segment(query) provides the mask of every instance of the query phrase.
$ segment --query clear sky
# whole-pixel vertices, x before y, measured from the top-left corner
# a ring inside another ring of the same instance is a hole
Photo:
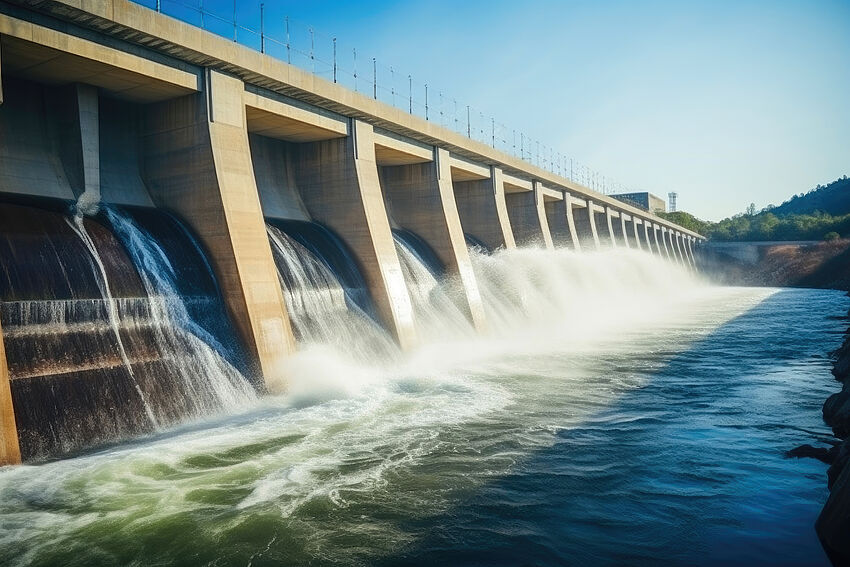
[[[679,208],[713,221],[742,211],[752,201],[760,208],[850,173],[850,0],[816,1],[571,1],[431,0],[412,2],[268,0],[265,5],[267,34],[283,36],[283,16],[289,16],[296,26],[311,25],[326,36],[337,36],[341,50],[355,47],[365,63],[374,56],[383,67],[391,66],[457,98],[624,183],[666,197],[668,190],[679,192]],[[238,0],[239,20],[249,24],[257,19],[259,2]],[[205,6],[226,12],[233,0],[205,0]]]

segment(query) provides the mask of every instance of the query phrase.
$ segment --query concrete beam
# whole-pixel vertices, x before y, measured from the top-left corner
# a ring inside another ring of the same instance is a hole
[[[139,56],[128,51],[116,49],[63,32],[0,14],[0,32],[9,70],[14,72],[16,76],[46,84],[61,85],[79,82],[94,85],[117,97],[136,102],[155,102],[196,92],[201,88],[199,75],[191,65],[171,66]]]
[[[380,317],[402,348],[408,349],[415,345],[416,337],[412,306],[394,243],[382,193],[376,160],[374,131],[372,125],[352,119],[350,129],[352,135],[346,138],[295,145],[295,175],[301,196],[308,211],[313,219],[326,225],[338,234],[358,258]]]
[[[20,464],[21,458],[14,409],[10,385],[10,381],[3,340],[2,326],[0,329],[0,466]]]
[[[462,181],[467,181],[491,179],[491,171],[490,167],[479,164],[453,155],[450,158],[450,163],[452,176],[452,180],[457,182]],[[502,186],[504,187],[503,181]]]
[[[348,136],[348,119],[321,109],[312,109],[302,103],[290,100],[276,93],[255,87],[247,86],[243,97],[246,107],[247,128],[249,132],[272,138],[294,142],[310,142]]]
[[[295,345],[267,235],[253,172],[247,132],[242,81],[214,71],[208,71],[205,92],[149,106],[146,111],[146,128],[143,136],[145,171],[151,195],[157,205],[177,212],[192,228],[206,247],[219,281],[228,311],[245,346],[255,373],[262,376],[269,391],[279,391],[285,388],[285,378],[279,375],[279,361],[294,351]]]
[[[525,192],[529,192],[533,191],[532,181],[516,177],[516,176],[505,174],[503,176],[506,195],[507,194]]]
[[[513,249],[516,245],[506,204],[503,179],[501,170],[493,166],[488,172],[488,178],[469,181],[457,181],[454,175],[454,160],[452,160],[453,185],[459,214],[463,230],[481,241],[492,250],[500,248]]]
[[[474,327],[480,331],[486,330],[485,313],[462,228],[451,179],[451,169],[448,151],[437,148],[433,150],[433,160],[427,163],[381,167],[384,193],[389,203],[393,219],[403,228],[411,230],[426,241],[437,255],[450,275],[458,277],[462,285],[466,310]]]
[[[375,131],[375,147],[376,159],[379,166],[386,166],[414,164],[434,161],[434,148],[412,140],[407,140],[390,132],[382,131]],[[448,153],[446,150],[446,163],[449,163]]]
[[[505,196],[510,223],[514,233],[514,237],[518,245],[533,245],[542,244],[545,249],[554,249],[551,234],[549,230],[543,195],[540,182],[535,180],[532,185],[532,191],[510,193]]]

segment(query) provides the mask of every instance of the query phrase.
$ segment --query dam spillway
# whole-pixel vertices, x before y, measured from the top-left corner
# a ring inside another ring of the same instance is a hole
[[[69,1],[0,1],[0,216],[0,324],[4,348],[0,355],[1,462],[53,458],[218,412],[232,411],[261,393],[287,390],[287,360],[299,347],[364,340],[369,348],[351,348],[352,357],[390,357],[438,339],[496,333],[529,317],[550,318],[546,305],[569,299],[535,254],[560,252],[558,263],[580,282],[581,251],[636,249],[692,270],[694,245],[701,237],[662,219],[487,146],[125,0],[110,0],[84,9]],[[507,268],[498,249],[510,256],[517,247],[526,247]]]

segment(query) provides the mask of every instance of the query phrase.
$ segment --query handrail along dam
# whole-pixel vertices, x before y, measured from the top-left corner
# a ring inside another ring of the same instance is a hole
[[[487,333],[488,325],[469,247],[491,251],[525,246],[595,250],[608,247],[636,248],[694,270],[694,247],[700,235],[442,127],[322,79],[286,63],[125,0],[16,0],[0,2],[0,457],[0,465],[56,457],[241,403],[258,392],[286,390],[281,364],[306,335],[328,331],[317,318],[357,317],[356,329],[382,325],[402,350],[414,347],[427,326],[419,312],[413,283],[419,267],[457,282],[454,303],[473,330]]]

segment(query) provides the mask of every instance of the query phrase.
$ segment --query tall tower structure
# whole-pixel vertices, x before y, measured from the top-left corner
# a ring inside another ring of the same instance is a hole
[[[678,196],[677,192],[669,192],[668,195],[669,208],[669,212],[677,212],[677,196]]]

